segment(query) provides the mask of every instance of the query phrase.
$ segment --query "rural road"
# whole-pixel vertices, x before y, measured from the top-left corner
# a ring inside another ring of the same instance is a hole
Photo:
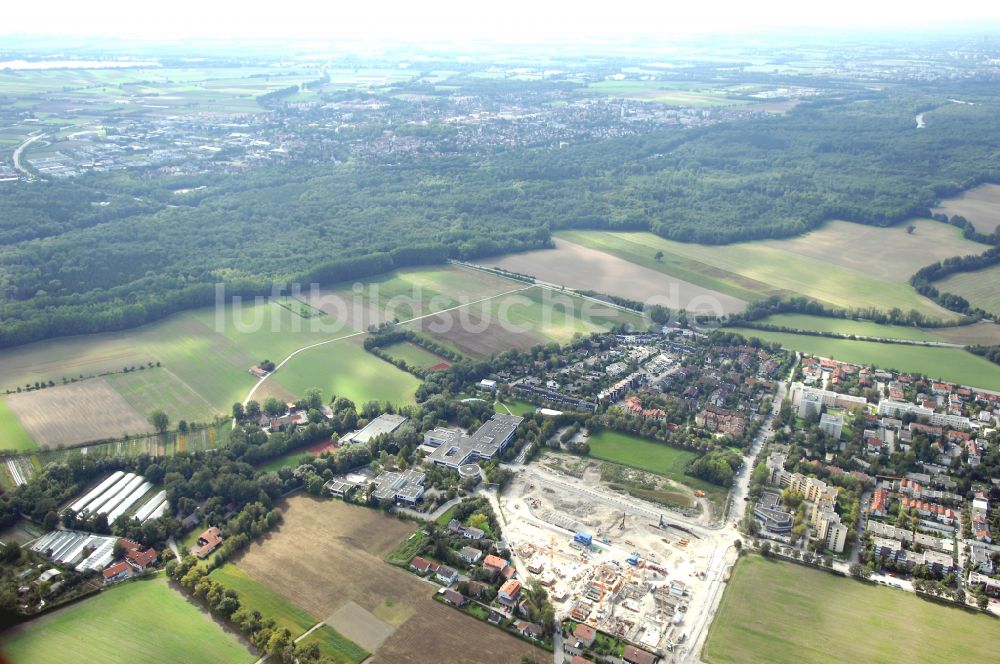
[[[47,135],[43,133],[37,133],[27,139],[15,148],[13,155],[13,162],[15,169],[22,172],[25,175],[30,178],[35,176],[23,166],[20,159],[25,148],[32,143],[46,137]]]

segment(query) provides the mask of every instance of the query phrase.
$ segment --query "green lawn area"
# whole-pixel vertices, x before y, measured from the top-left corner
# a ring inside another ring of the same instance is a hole
[[[335,395],[348,397],[358,404],[362,404],[370,400],[389,401],[395,404],[414,403],[415,392],[420,383],[419,379],[370,353],[364,350],[358,337],[328,344],[300,353],[274,374],[274,379],[294,395],[302,395],[308,388],[317,387],[321,389],[325,398]]]
[[[835,661],[895,664],[899,662],[933,663],[980,662],[993,661],[1000,646],[1000,624],[996,619],[925,601],[911,593],[870,585],[791,563],[779,562],[752,555],[741,558],[723,595],[716,617],[711,625],[702,657],[709,664],[758,662],[772,664],[803,664]]]
[[[241,603],[258,611],[264,616],[275,619],[279,627],[288,629],[295,639],[320,621],[299,608],[271,589],[255,580],[234,564],[228,563],[210,573],[212,577],[228,589],[233,589],[239,594]],[[322,653],[338,662],[349,663],[361,662],[369,656],[367,652],[327,625],[317,630],[303,642],[307,644],[317,642]]]
[[[695,489],[700,489],[721,504],[728,490],[685,474],[684,471],[690,461],[699,456],[693,452],[676,448],[660,443],[628,434],[609,430],[605,430],[589,438],[590,456],[599,459],[652,472]]]
[[[939,291],[952,293],[966,298],[971,304],[994,314],[1000,315],[1000,265],[975,271],[958,273],[934,283],[934,285]]]
[[[147,662],[151,664],[174,662],[217,664],[221,662],[254,662],[257,658],[233,633],[224,630],[199,608],[167,585],[165,577],[160,576],[152,579],[130,582],[6,632],[2,636],[4,655],[15,664],[63,664],[68,661],[89,662]]]
[[[519,400],[510,400],[506,402],[494,402],[494,408],[495,412],[506,414],[508,413],[519,416],[525,416],[534,413],[537,408],[533,404]]]
[[[743,328],[726,328],[749,337],[756,337],[766,341],[779,343],[786,348],[820,356],[857,364],[924,374],[933,379],[941,379],[971,386],[1000,391],[1000,367],[985,359],[958,348],[943,348],[839,339],[789,333],[772,332]]]
[[[409,366],[418,369],[428,369],[441,363],[451,365],[450,361],[416,344],[407,341],[403,341],[383,347],[382,350],[392,358],[405,361]]]
[[[440,516],[436,519],[436,523],[442,526],[447,525],[452,518],[455,510],[455,506],[453,506],[448,509]]]
[[[427,538],[420,530],[415,530],[412,534],[405,539],[391,552],[386,557],[386,561],[392,564],[402,566],[406,566],[409,562],[417,553]]]
[[[303,456],[313,458],[306,449],[298,449],[272,459],[258,466],[257,469],[263,472],[271,472],[279,470],[283,468],[294,468],[298,467],[299,461]]]
[[[37,445],[9,407],[4,399],[0,398],[0,450],[30,451],[37,449]]]
[[[878,229],[845,222],[832,222],[804,236],[786,240],[771,240],[714,246],[668,240],[646,232],[561,231],[556,236],[575,243],[605,252],[654,270],[749,301],[769,296],[805,295],[834,307],[853,308],[871,307],[886,310],[896,306],[904,310],[914,309],[932,317],[952,319],[954,315],[921,296],[908,284],[907,279],[915,270],[939,257],[982,252],[983,246],[955,236],[954,229],[935,222],[917,220],[917,233],[908,237],[902,228]],[[900,250],[887,259],[876,253],[876,248],[887,245],[899,246]],[[655,253],[663,251],[663,257],[657,262]],[[867,247],[859,252],[857,246]]]
[[[928,330],[914,327],[895,325],[884,325],[869,321],[844,319],[793,313],[786,313],[769,316],[756,322],[762,324],[784,327],[797,330],[822,332],[878,338],[899,339],[921,341],[941,341],[939,337],[935,336],[932,329]]]

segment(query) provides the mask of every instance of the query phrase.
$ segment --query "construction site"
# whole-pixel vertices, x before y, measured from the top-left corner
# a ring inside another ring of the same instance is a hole
[[[505,522],[504,530],[519,569],[527,571],[528,580],[546,586],[559,618],[583,623],[642,648],[668,657],[686,638],[686,617],[703,614],[706,608],[699,605],[699,592],[705,584],[706,573],[723,537],[732,538],[722,528],[684,519],[658,506],[612,490],[600,484],[534,465],[522,471],[498,502]],[[703,593],[702,603],[708,602],[708,593]]]

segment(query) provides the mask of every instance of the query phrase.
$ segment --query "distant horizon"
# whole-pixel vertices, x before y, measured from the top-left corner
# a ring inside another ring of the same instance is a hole
[[[314,7],[302,0],[286,0],[276,12],[273,4],[256,0],[197,3],[192,0],[174,0],[167,11],[118,0],[97,0],[84,6],[63,0],[47,3],[47,15],[40,21],[37,6],[15,5],[6,9],[1,39],[59,38],[155,42],[159,43],[240,41],[280,43],[289,40],[329,41],[350,39],[374,46],[423,43],[432,40],[449,43],[524,44],[576,43],[711,37],[748,38],[949,34],[956,32],[996,32],[1000,26],[1000,6],[969,0],[958,0],[945,6],[917,7],[904,0],[844,0],[833,9],[805,6],[795,0],[763,0],[750,6],[729,0],[695,6],[673,7],[648,7],[633,0],[608,5],[589,2],[509,0],[498,6],[473,6],[453,0],[431,0],[418,6],[393,0],[351,7],[329,6]]]

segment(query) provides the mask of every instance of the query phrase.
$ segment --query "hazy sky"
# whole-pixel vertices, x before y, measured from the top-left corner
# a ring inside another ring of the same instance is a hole
[[[5,3],[0,33],[69,34],[173,39],[188,37],[242,38],[295,37],[314,39],[347,36],[415,41],[444,38],[519,41],[546,38],[562,40],[580,37],[672,34],[683,33],[773,31],[801,27],[819,28],[922,29],[957,22],[1000,23],[1000,2],[965,0],[931,3],[920,0],[840,0],[822,3],[809,0],[644,0],[408,0],[140,0],[44,0],[38,4],[22,1]]]

